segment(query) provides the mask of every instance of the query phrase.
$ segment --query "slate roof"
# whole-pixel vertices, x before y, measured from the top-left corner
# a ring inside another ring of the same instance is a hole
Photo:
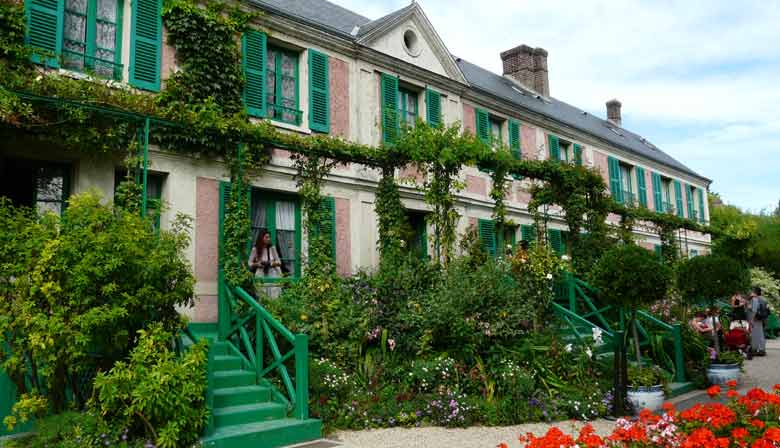
[[[555,98],[538,99],[530,92],[518,87],[515,83],[499,75],[456,57],[457,63],[469,84],[475,89],[530,110],[605,140],[618,147],[661,164],[704,180],[710,180],[693,171],[640,136],[583,111]],[[412,4],[373,21],[354,12],[325,0],[246,0],[250,3],[262,9],[336,33],[343,37],[354,41],[405,12]],[[359,28],[357,35],[351,34],[356,26]]]
[[[559,100],[552,98],[538,99],[531,91],[525,91],[512,81],[485,69],[470,63],[457,57],[456,62],[472,87],[504,100],[518,105],[608,141],[614,145],[641,156],[702,179],[706,179],[664,152],[642,137],[625,129]]]

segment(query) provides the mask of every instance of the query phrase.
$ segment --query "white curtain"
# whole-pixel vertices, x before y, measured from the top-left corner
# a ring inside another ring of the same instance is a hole
[[[267,230],[266,202],[257,195],[252,194],[251,216],[252,222],[252,245],[255,245],[261,229],[266,228]]]
[[[295,228],[295,203],[286,201],[280,201],[276,203],[276,228],[277,246],[279,251],[279,255],[283,262],[285,271],[291,275],[295,275],[294,268],[294,262],[296,257],[295,238],[296,229]]]

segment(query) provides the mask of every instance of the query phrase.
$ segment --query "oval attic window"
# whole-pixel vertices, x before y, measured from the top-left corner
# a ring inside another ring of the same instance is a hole
[[[418,38],[416,34],[413,30],[409,29],[404,32],[403,39],[404,43],[404,47],[408,54],[416,58],[420,53],[419,43]]]

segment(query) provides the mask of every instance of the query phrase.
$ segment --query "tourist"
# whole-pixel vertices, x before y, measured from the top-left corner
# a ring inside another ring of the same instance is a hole
[[[720,310],[718,306],[714,306],[707,311],[707,316],[704,321],[706,326],[712,329],[713,334],[713,338],[717,337],[721,341],[723,333],[721,324],[720,319]]]
[[[766,299],[762,297],[762,291],[760,287],[754,287],[750,295],[750,300],[748,304],[747,311],[748,320],[751,326],[751,351],[754,356],[766,356],[766,342],[764,332],[764,321],[768,316],[764,314],[768,311]]]
[[[271,236],[267,229],[261,229],[259,235],[251,252],[248,263],[250,271],[254,273],[255,277],[259,277],[263,279],[273,279],[282,277],[282,263],[277,250],[271,243]],[[274,285],[265,285],[257,289],[272,298],[276,298],[281,291],[279,287]]]
[[[736,292],[731,298],[730,302],[732,309],[730,317],[732,321],[743,321],[747,319],[746,315],[746,311],[747,301],[740,292]]]
[[[695,313],[694,317],[690,323],[691,328],[701,336],[711,341],[713,340],[713,327],[709,326],[706,322],[707,316],[705,312],[701,311]]]

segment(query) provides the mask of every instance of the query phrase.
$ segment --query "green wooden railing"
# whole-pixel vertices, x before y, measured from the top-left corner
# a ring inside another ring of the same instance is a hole
[[[219,339],[228,343],[231,350],[243,359],[245,369],[255,371],[258,384],[272,386],[275,398],[287,405],[296,419],[308,419],[308,336],[304,334],[294,334],[277,320],[253,297],[240,287],[233,287],[223,284],[224,300],[220,300],[219,331]],[[282,392],[271,382],[271,376],[275,371],[277,375],[276,379],[281,383]],[[282,353],[280,342],[285,343],[292,348]],[[293,359],[293,375],[288,370],[287,362]],[[264,365],[265,356],[274,359],[268,366]],[[245,314],[239,316],[237,309],[249,309]]]
[[[605,338],[612,339],[616,329],[625,331],[624,319],[619,310],[610,305],[599,305],[595,299],[598,295],[598,291],[585,282],[577,278],[572,273],[565,273],[555,287],[555,301],[551,306],[579,341],[583,339],[582,328],[600,327]],[[654,348],[658,363],[662,363],[664,368],[673,373],[676,382],[685,382],[685,375],[681,327],[679,323],[669,324],[642,310],[637,312],[638,317],[637,328],[639,335],[640,348]],[[664,342],[671,342],[671,353],[666,353]],[[631,339],[630,333],[626,333]]]

